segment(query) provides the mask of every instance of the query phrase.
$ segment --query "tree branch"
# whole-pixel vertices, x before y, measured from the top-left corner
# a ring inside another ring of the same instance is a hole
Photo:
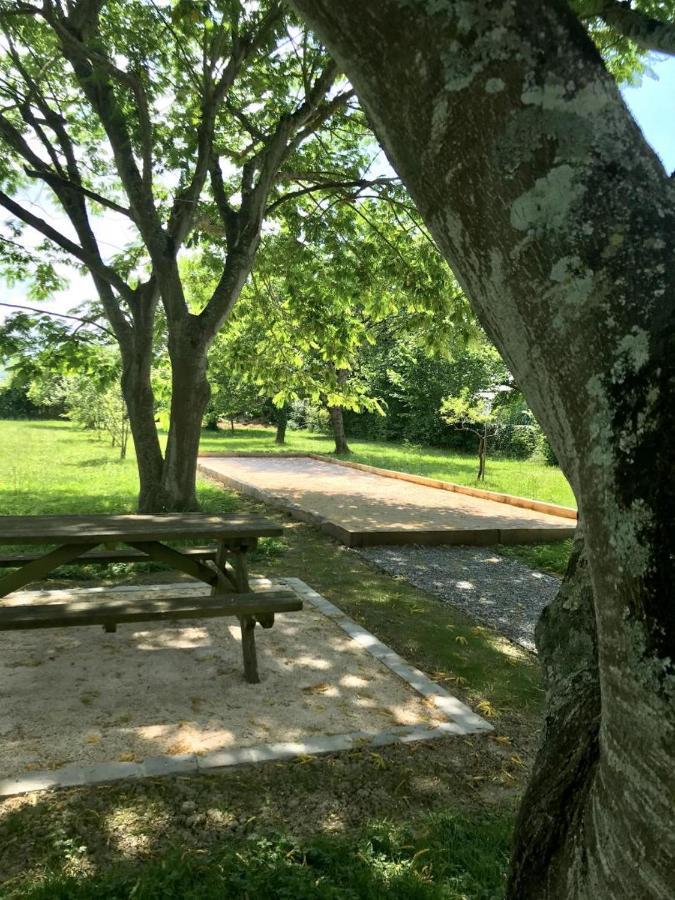
[[[383,185],[398,181],[398,178],[385,177],[370,180],[366,179],[359,179],[344,181],[337,180],[321,182],[283,194],[267,207],[266,214],[270,213],[283,203],[291,199],[311,193],[327,190],[347,188],[354,188],[363,189],[379,185]],[[355,199],[351,194],[349,199]]]
[[[338,72],[335,62],[330,61],[316,79],[303,103],[291,113],[283,116],[261,150],[244,165],[242,172],[242,201],[237,216],[238,226],[235,243],[229,250],[224,270],[209,301],[198,317],[202,333],[208,339],[214,335],[229,311],[251,269],[253,254],[257,245],[269,193],[281,166],[291,151],[299,145],[304,128],[316,128],[340,105],[342,94],[322,106],[321,101],[330,89]],[[258,177],[254,184],[254,175],[257,170]]]
[[[52,182],[66,188],[74,190],[103,206],[108,208],[127,217],[132,218],[131,210],[101,195],[96,192],[59,175],[49,172],[42,172],[26,168],[25,170],[27,175],[41,179],[52,186]]]
[[[97,275],[114,288],[122,296],[131,300],[133,292],[118,274],[99,259],[89,253],[81,246],[72,241],[51,226],[44,220],[27,210],[2,191],[0,191],[0,205],[22,221],[39,232],[44,236],[71,255],[78,259],[91,270],[93,274]]]
[[[665,22],[635,8],[626,0],[601,0],[593,9],[591,15],[595,15],[602,19],[609,27],[630,40],[643,50],[649,50],[664,53],[670,55],[675,55],[675,23]]]
[[[24,305],[9,303],[0,301],[0,306],[27,311],[33,312],[45,315],[61,318],[77,321],[82,324],[94,326],[105,333],[116,339],[114,332],[102,325],[92,318],[85,318],[76,316],[71,314],[59,313],[55,311],[42,309],[35,307]]]
[[[211,183],[214,199],[224,226],[228,250],[235,246],[237,241],[239,225],[239,218],[237,213],[230,203],[225,190],[219,161],[217,158],[212,160],[210,168]]]
[[[270,32],[281,17],[282,9],[281,4],[275,3],[261,21],[255,33],[242,37],[235,33],[230,57],[218,81],[210,86],[205,85],[206,91],[202,103],[201,121],[198,130],[197,158],[190,184],[176,196],[168,225],[168,231],[176,251],[184,240],[193,222],[197,204],[209,171],[213,150],[213,142],[216,118],[225,97],[244,65],[266,40]]]
[[[75,4],[69,17],[63,18],[56,12],[52,4],[44,8],[43,15],[59,39],[64,56],[70,63],[81,88],[97,115],[107,135],[115,160],[117,171],[128,197],[134,220],[140,230],[153,261],[161,268],[167,247],[167,242],[149,183],[143,177],[136,162],[129,127],[110,80],[110,75],[115,70],[119,76],[120,70],[98,50],[90,48],[86,42],[86,37],[97,29],[101,1]],[[129,84],[127,73],[121,73]]]

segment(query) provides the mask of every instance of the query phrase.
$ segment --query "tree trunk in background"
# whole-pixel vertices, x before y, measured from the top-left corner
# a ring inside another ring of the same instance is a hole
[[[546,736],[518,822],[509,890],[512,899],[664,900],[675,895],[675,612],[675,534],[671,517],[675,504],[675,187],[625,108],[616,85],[568,4],[554,0],[533,5],[525,0],[427,3],[423,0],[293,0],[351,80],[383,146],[544,429],[578,500],[588,566],[577,550],[562,595],[538,627],[549,687]]]
[[[199,509],[196,493],[196,469],[203,416],[209,400],[210,390],[206,375],[206,350],[185,336],[170,336],[169,348],[172,370],[172,391],[170,425],[165,454],[162,478],[162,485],[166,507],[170,511],[189,511]]]
[[[479,468],[477,478],[477,480],[484,480],[485,478],[486,455],[487,449],[487,438],[486,434],[479,436]]]
[[[286,432],[290,409],[289,404],[285,404],[276,410],[276,428],[275,443],[278,445],[284,445]]]
[[[335,443],[335,452],[338,454],[348,454],[351,452],[346,439],[344,424],[343,408],[339,405],[328,406],[328,407]],[[344,387],[349,375],[348,369],[341,368],[336,370],[336,377],[337,383],[340,388]]]
[[[335,443],[335,452],[338,454],[348,454],[351,452],[347,442],[344,427],[343,411],[341,406],[332,406],[328,407]]]

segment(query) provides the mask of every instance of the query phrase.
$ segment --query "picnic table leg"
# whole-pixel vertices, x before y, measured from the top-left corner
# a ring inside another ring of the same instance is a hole
[[[248,683],[256,684],[260,681],[258,672],[255,639],[256,618],[252,616],[245,616],[240,618],[243,659],[245,677]],[[243,593],[250,592],[246,554],[248,550],[248,546],[242,545],[232,551],[232,563],[237,589]]]
[[[249,549],[247,545],[241,545],[231,550],[232,556],[232,566],[234,571],[234,575],[238,590],[243,593],[249,593],[250,587],[248,577],[247,554]]]
[[[233,580],[228,574],[226,569],[228,548],[226,544],[220,543],[218,546],[214,563],[217,572],[218,580],[213,584],[211,593],[213,596],[231,591],[233,584]]]
[[[212,594],[216,595],[225,592],[224,586],[228,583],[224,574],[228,555],[231,556],[232,573],[235,589],[241,593],[250,593],[246,560],[247,546],[234,547],[221,542],[216,555],[215,565],[219,573],[219,579],[217,584],[213,586]],[[256,620],[254,616],[243,616],[239,618],[241,634],[244,674],[247,682],[253,684],[259,683],[260,679],[258,674],[255,635]]]
[[[245,679],[249,683],[254,684],[259,683],[260,679],[258,674],[256,648],[255,643],[255,631],[256,621],[254,616],[244,616],[239,618],[241,630],[242,647]]]

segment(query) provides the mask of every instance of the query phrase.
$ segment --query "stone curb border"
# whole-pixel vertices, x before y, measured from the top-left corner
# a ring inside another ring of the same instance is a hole
[[[276,457],[287,458],[307,458],[343,467],[350,468],[395,479],[488,500],[574,520],[578,520],[578,512],[575,508],[543,501],[534,500],[504,493],[495,492],[431,478],[334,458],[329,456],[309,452],[305,453],[291,452],[229,452],[207,451],[199,454],[199,458],[272,458]]]
[[[424,697],[432,701],[450,721],[436,726],[399,726],[374,734],[359,732],[313,737],[301,742],[279,742],[225,750],[217,750],[201,755],[191,754],[149,757],[142,762],[110,762],[91,765],[71,765],[52,770],[37,771],[0,780],[0,797],[9,797],[41,790],[92,785],[127,779],[205,773],[237,765],[287,760],[300,756],[319,755],[369,746],[373,747],[491,731],[491,725],[405,660],[300,579],[294,578],[279,579],[274,582],[263,578],[253,578],[254,585],[265,590],[283,584],[295,591],[307,602],[335,623],[363,648]],[[173,588],[203,590],[200,584],[179,583],[120,587],[119,591],[159,591]],[[111,588],[90,588],[91,592],[103,591],[110,592]],[[51,592],[24,592],[38,597]]]

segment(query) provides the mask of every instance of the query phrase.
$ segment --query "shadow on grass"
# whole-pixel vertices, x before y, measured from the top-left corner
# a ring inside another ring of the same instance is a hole
[[[27,420],[12,420],[12,424],[17,425],[25,425],[31,429],[44,430],[50,430],[63,432],[73,428],[67,421],[62,423],[53,421]]]
[[[53,844],[36,869],[22,872],[6,883],[6,900],[89,900],[95,898],[161,898],[165,900],[220,900],[224,898],[281,898],[335,900],[442,900],[488,900],[502,895],[512,825],[510,813],[450,811],[423,816],[411,824],[398,825],[388,821],[371,822],[347,834],[320,833],[307,837],[294,836],[288,829],[256,832],[250,823],[237,834],[228,833],[228,804],[216,805],[193,817],[204,821],[197,838],[178,815],[172,842],[160,851],[154,844],[148,820],[138,814],[144,799],[127,796],[124,803],[79,809],[81,820],[51,831],[48,838]],[[93,850],[99,841],[119,836],[116,827],[104,834],[114,818],[135,818],[134,836],[139,839],[140,859],[131,850],[98,858]],[[0,830],[15,841],[27,823],[47,818],[46,804],[37,804],[27,815],[8,818]],[[165,825],[172,822],[173,809],[155,795],[149,801],[149,808]]]
[[[102,463],[101,457],[64,463],[61,463],[75,468],[85,468],[100,467]],[[118,457],[106,460],[104,465],[109,466],[113,465],[126,466],[128,460],[119,458],[119,455]]]
[[[201,439],[202,444],[210,442],[235,442],[238,440],[258,440],[265,441],[274,440],[274,431],[270,429],[262,429],[252,428],[250,429],[238,428],[233,432],[228,429],[216,431],[206,430],[202,430]]]

